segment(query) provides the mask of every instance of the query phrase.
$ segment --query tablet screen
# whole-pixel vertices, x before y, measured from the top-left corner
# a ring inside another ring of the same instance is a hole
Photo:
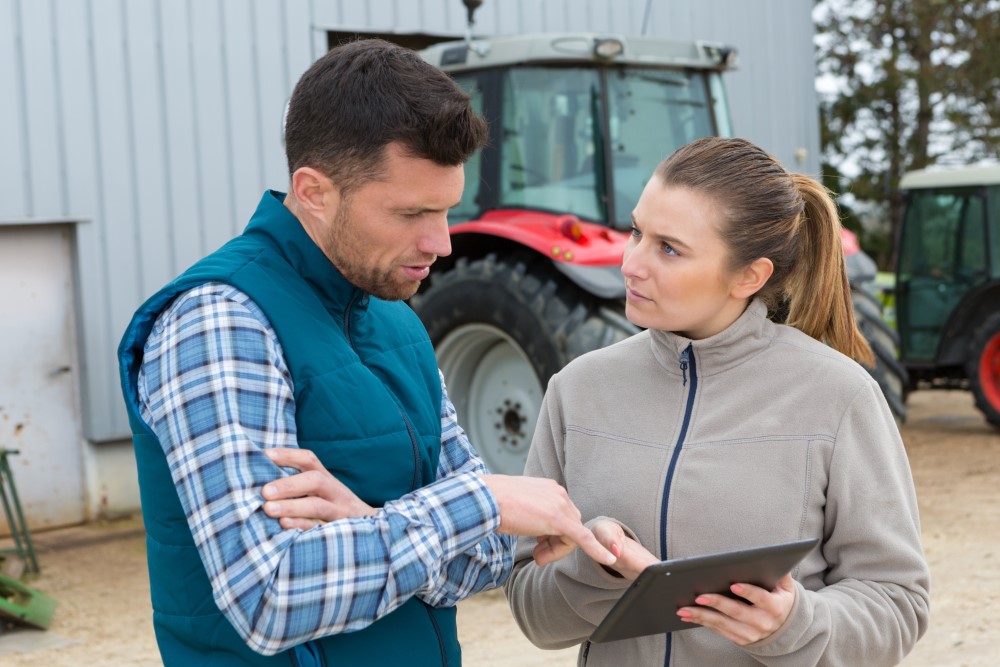
[[[591,635],[590,641],[605,642],[646,635],[677,631],[701,626],[681,620],[676,614],[677,609],[686,606],[693,606],[696,596],[705,593],[718,593],[733,596],[728,588],[734,583],[749,583],[769,590],[817,545],[819,539],[811,538],[781,544],[665,561],[651,565],[638,576]]]

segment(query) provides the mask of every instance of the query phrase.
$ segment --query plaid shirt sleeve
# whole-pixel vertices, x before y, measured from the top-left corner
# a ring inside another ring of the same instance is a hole
[[[182,294],[158,319],[147,342],[137,387],[143,416],[161,442],[196,545],[211,581],[216,604],[252,649],[267,656],[314,638],[363,628],[415,596],[431,604],[452,604],[476,591],[501,584],[511,569],[511,538],[495,535],[500,511],[480,476],[484,468],[456,422],[446,394],[442,402],[442,452],[437,481],[385,505],[375,516],[341,519],[306,531],[285,529],[263,512],[261,490],[266,483],[295,472],[277,468],[263,452],[268,447],[296,447],[292,380],[276,337],[265,316],[246,295],[229,286],[211,283]]]

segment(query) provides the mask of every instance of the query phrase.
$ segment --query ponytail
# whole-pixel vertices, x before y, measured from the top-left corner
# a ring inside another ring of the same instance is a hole
[[[798,258],[785,286],[785,296],[789,305],[788,324],[867,366],[874,366],[872,350],[856,325],[841,238],[841,224],[836,206],[826,188],[811,177],[801,174],[792,174],[792,179],[805,204],[800,220],[798,235]]]

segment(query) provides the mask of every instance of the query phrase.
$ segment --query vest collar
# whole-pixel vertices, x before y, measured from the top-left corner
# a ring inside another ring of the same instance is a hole
[[[269,189],[264,194],[244,233],[262,239],[276,250],[306,282],[312,286],[328,311],[342,314],[349,306],[354,310],[367,308],[371,296],[348,281],[330,261],[309,236],[299,221],[284,205],[285,193]]]
[[[692,340],[672,332],[653,329],[649,330],[652,350],[655,358],[668,371],[677,375],[683,375],[679,362],[680,355],[690,345],[696,361],[698,376],[707,376],[717,374],[739,365],[767,348],[775,334],[775,324],[768,320],[766,305],[758,299],[754,299],[739,318],[727,328],[715,335],[701,340]]]

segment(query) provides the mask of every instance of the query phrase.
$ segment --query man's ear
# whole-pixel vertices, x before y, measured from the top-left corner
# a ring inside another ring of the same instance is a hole
[[[769,258],[758,258],[739,272],[732,286],[731,295],[736,298],[741,299],[749,298],[761,290],[773,273],[773,264]]]
[[[303,167],[298,169],[292,174],[291,187],[295,200],[304,212],[322,219],[327,219],[329,211],[336,211],[341,199],[340,192],[331,179],[317,169],[310,167]]]

